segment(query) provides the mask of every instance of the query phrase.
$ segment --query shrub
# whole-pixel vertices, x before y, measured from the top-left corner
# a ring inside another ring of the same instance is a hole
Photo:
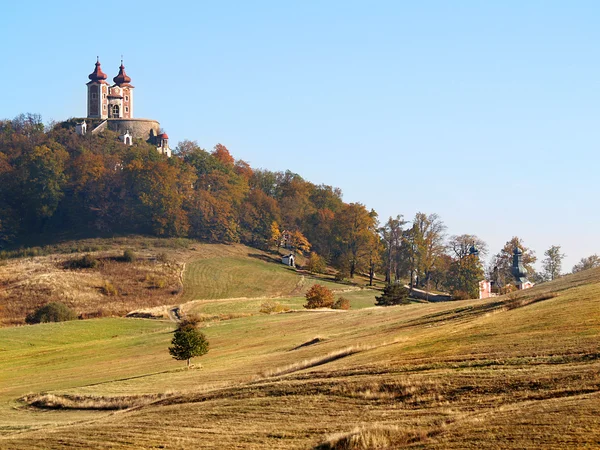
[[[336,272],[335,276],[335,280],[339,282],[343,281],[348,277],[348,273],[345,271],[339,270],[341,271]]]
[[[339,297],[332,307],[333,309],[348,310],[351,308],[350,301],[347,299],[343,297]]]
[[[287,311],[290,309],[283,306],[278,302],[277,302],[269,300],[262,303],[259,311],[262,313],[266,314],[277,313]]]
[[[107,296],[115,296],[119,293],[118,292],[117,288],[110,282],[109,281],[105,281],[103,285],[102,285],[100,289],[103,294]]]
[[[137,258],[137,257],[134,251],[130,249],[126,249],[123,254],[122,259],[122,261],[127,262],[134,262]]]
[[[154,289],[161,289],[166,287],[167,283],[166,279],[162,277],[158,276],[154,274],[148,274],[146,277],[146,281],[149,285],[149,288]]]
[[[332,291],[326,287],[319,284],[315,284],[309,289],[305,295],[307,302],[304,307],[308,309],[323,308],[331,308],[334,303],[334,295]]]
[[[26,317],[26,323],[33,324],[51,322],[58,322],[76,320],[77,318],[77,314],[64,304],[57,302],[53,302],[42,306]]]
[[[388,284],[384,289],[383,293],[380,297],[376,297],[376,304],[382,306],[388,306],[402,304],[409,304],[408,294],[409,296],[409,290],[404,286],[398,283],[394,283],[392,284]]]
[[[162,263],[167,263],[170,261],[166,252],[162,252],[157,255],[157,261],[161,262]]]
[[[79,269],[96,268],[99,264],[99,260],[89,254],[87,254],[82,257],[65,262],[65,267],[71,269]]]

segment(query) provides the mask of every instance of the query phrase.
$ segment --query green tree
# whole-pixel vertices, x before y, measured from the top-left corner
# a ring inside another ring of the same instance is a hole
[[[566,255],[561,253],[561,247],[559,246],[553,245],[543,254],[547,257],[542,261],[544,272],[544,277],[549,280],[553,280],[561,276],[562,262]]]
[[[381,296],[376,297],[376,305],[383,306],[389,306],[409,303],[409,291],[406,287],[399,283],[392,283],[387,285],[386,285]]]
[[[192,357],[201,356],[207,353],[209,349],[209,343],[204,334],[199,330],[197,328],[194,323],[185,322],[178,327],[175,332],[169,348],[169,352],[174,359],[179,360],[187,360],[187,367],[189,368],[190,364],[190,360]]]
[[[447,276],[447,284],[451,293],[455,298],[464,299],[470,298],[472,299],[479,298],[479,283],[484,277],[484,273],[483,268],[478,256],[473,253],[462,258],[455,258],[450,265]]]

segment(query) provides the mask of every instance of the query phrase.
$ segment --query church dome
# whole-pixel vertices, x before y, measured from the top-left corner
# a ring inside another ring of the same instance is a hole
[[[122,62],[121,63],[121,64],[119,72],[117,76],[113,78],[113,80],[115,84],[120,85],[128,84],[131,82],[131,78],[125,73],[125,68]]]
[[[101,70],[101,65],[99,61],[99,59],[97,59],[97,61],[95,65],[95,70],[87,77],[93,82],[103,82],[107,79],[107,75]]]
[[[161,138],[165,140],[168,140],[169,138],[167,134],[168,133],[163,133],[162,135],[161,133]]]

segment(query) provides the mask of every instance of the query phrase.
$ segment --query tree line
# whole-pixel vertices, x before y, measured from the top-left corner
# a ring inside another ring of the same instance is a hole
[[[137,139],[130,147],[119,142],[117,134],[107,130],[97,135],[80,136],[75,133],[73,120],[45,127],[39,116],[28,114],[0,122],[0,249],[25,243],[32,236],[48,233],[140,233],[161,236],[187,236],[211,242],[230,243],[241,242],[264,250],[284,246],[308,256],[308,265],[318,271],[327,263],[337,269],[341,277],[353,277],[358,273],[368,275],[371,283],[378,272],[390,283],[407,279],[410,285],[448,291],[463,297],[477,297],[477,282],[485,276],[481,258],[487,254],[487,245],[475,235],[467,234],[447,237],[445,224],[438,215],[419,213],[409,222],[400,215],[381,224],[376,212],[362,204],[343,202],[341,190],[325,184],[315,185],[292,171],[278,172],[252,168],[247,162],[234,158],[226,147],[218,143],[210,152],[191,141],[180,142],[171,158],[161,155],[154,146]],[[524,250],[523,261],[532,274],[535,255],[514,237],[492,260],[497,276],[509,280],[512,250],[516,244]]]

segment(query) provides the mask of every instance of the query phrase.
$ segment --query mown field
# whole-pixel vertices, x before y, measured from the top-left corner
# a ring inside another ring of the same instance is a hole
[[[423,303],[384,308],[371,307],[340,311],[301,311],[209,321],[202,325],[212,347],[208,354],[196,360],[197,366],[189,370],[169,357],[167,350],[174,324],[167,321],[134,319],[103,319],[0,329],[0,448],[377,448],[418,447],[443,448],[600,448],[600,270],[591,270],[509,296],[496,299],[431,304]],[[53,410],[32,407],[20,399],[23,395],[43,392],[80,399],[75,409]],[[214,301],[199,303],[206,313],[232,313],[254,309],[247,299]],[[92,409],[118,397],[131,408],[118,411]],[[355,301],[366,303],[369,292],[357,291]],[[302,296],[286,297],[291,304]]]

